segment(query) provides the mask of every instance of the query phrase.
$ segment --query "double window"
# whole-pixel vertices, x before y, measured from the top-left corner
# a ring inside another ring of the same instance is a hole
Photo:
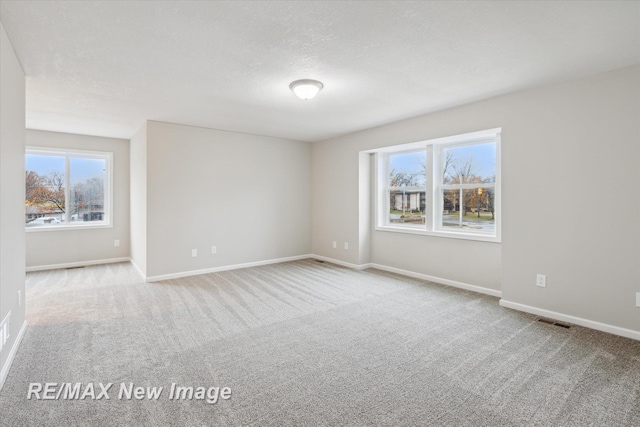
[[[29,148],[26,152],[25,177],[26,190],[25,199],[25,221],[27,230],[111,226],[111,187],[112,153]]]
[[[376,230],[409,232],[479,240],[499,241],[500,219],[500,129],[491,130],[386,148],[377,152],[377,165]]]

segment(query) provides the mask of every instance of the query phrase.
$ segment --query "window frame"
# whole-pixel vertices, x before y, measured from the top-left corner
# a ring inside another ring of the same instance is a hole
[[[380,231],[424,235],[439,237],[501,243],[501,128],[487,130],[387,147],[369,152],[375,154],[374,217],[374,231]],[[453,184],[458,188],[482,188],[493,187],[494,194],[495,232],[491,234],[482,232],[450,230],[442,226],[443,204],[441,193],[450,184],[444,184],[442,174],[442,156],[445,148],[458,147],[490,142],[495,142],[496,158],[496,176],[495,183]],[[389,174],[389,159],[391,155],[422,151],[426,154],[425,205],[425,224],[415,225],[398,225],[389,223],[390,201],[389,192],[391,188],[388,184]]]
[[[65,210],[65,222],[59,225],[44,225],[36,227],[27,227],[25,222],[25,228],[26,232],[60,231],[113,228],[113,152],[60,148],[31,146],[27,146],[25,150],[25,155],[34,155],[63,157],[65,162],[65,187],[64,191],[65,199],[65,209],[68,205],[67,201],[70,200],[71,189],[70,182],[70,158],[101,159],[106,161],[104,184],[104,219],[101,221],[79,222],[67,222],[67,216]]]

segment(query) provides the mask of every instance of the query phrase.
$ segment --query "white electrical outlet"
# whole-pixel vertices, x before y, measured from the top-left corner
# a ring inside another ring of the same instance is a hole
[[[349,247],[348,242],[345,242],[344,245],[344,249],[347,250],[348,250]]]
[[[640,307],[640,292],[637,292],[636,295],[636,307]]]
[[[114,245],[115,247],[119,247],[120,245],[120,240],[116,239],[115,241],[114,239]]]
[[[337,242],[335,241],[333,241],[332,246],[335,250],[337,247]]]
[[[212,246],[211,249],[211,254],[216,254],[217,252],[217,248],[216,246]]]
[[[542,287],[546,287],[546,281],[547,283],[546,275],[538,274],[537,273],[536,280],[536,286]]]
[[[198,256],[197,251],[197,249],[192,249],[191,257],[192,255],[192,257],[196,257]]]

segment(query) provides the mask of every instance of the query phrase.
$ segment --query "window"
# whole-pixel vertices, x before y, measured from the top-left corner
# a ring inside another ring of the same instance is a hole
[[[389,154],[389,177],[388,186],[389,208],[388,222],[392,224],[405,224],[409,226],[425,225],[426,201],[426,151],[421,151]]]
[[[499,173],[500,129],[493,130],[386,148],[377,152],[377,165],[376,230],[394,231],[491,241],[499,241],[500,210]]]
[[[102,227],[111,225],[111,177],[112,153],[28,148],[26,152],[25,177],[26,188],[25,201],[25,219],[27,230],[52,229],[66,229],[84,227]]]

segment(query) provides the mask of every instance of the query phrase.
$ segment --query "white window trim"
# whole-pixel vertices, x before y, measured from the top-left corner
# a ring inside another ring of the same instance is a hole
[[[70,199],[70,189],[67,180],[69,176],[69,157],[82,158],[82,157],[89,158],[101,157],[107,159],[107,163],[105,185],[105,204],[107,205],[105,211],[105,220],[99,222],[89,223],[80,223],[72,225],[61,225],[49,226],[45,225],[37,227],[24,227],[27,233],[37,232],[79,230],[113,228],[113,153],[109,152],[56,148],[47,147],[27,146],[26,153],[30,154],[58,156],[65,156],[65,202]]]
[[[375,206],[374,231],[380,231],[411,234],[497,243],[501,243],[501,221],[502,217],[501,200],[501,127],[488,130],[382,148],[368,152],[375,154],[376,176],[374,184],[375,195],[374,200]],[[470,184],[454,185],[455,188],[481,188],[493,187],[495,191],[495,235],[460,231],[453,231],[444,229],[440,226],[442,217],[442,201],[440,195],[440,191],[449,185],[439,184],[434,177],[436,173],[441,174],[441,163],[435,164],[434,151],[439,150],[438,157],[443,148],[455,147],[482,143],[483,141],[496,143],[496,183],[482,184]],[[425,191],[426,205],[432,207],[431,212],[426,212],[425,223],[415,226],[394,226],[388,222],[389,202],[386,192],[389,188],[386,183],[389,173],[389,154],[399,154],[426,150],[427,158],[427,166]]]

